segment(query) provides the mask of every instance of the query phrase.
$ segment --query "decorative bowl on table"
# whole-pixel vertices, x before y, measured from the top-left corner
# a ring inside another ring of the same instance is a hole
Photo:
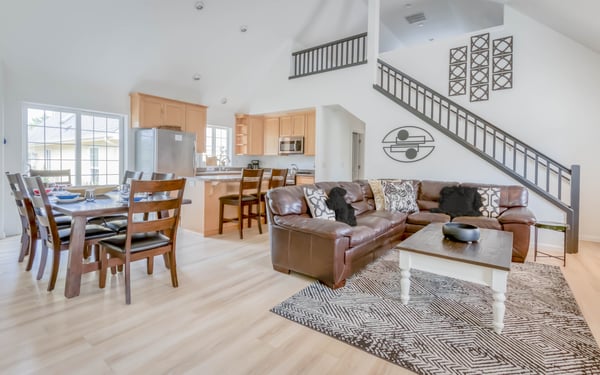
[[[78,193],[72,193],[67,191],[63,191],[61,192],[57,192],[54,194],[57,199],[62,200],[71,200],[77,198],[82,194]]]
[[[100,195],[105,194],[116,189],[118,185],[89,185],[85,186],[71,186],[66,188],[68,192],[75,193],[84,194],[86,190],[94,189],[95,193],[96,196]]]
[[[473,225],[461,223],[451,223],[443,224],[442,231],[445,237],[451,240],[461,242],[475,242],[479,240],[480,236],[480,231],[478,227]]]

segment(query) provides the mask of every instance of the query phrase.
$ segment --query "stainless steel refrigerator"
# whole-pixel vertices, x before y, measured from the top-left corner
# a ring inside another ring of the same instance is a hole
[[[146,129],[135,129],[135,169],[144,173],[144,179],[148,179],[152,172],[157,172],[166,173],[171,172],[178,176],[195,176],[195,143],[196,137],[195,133],[188,133],[184,132],[153,128]]]

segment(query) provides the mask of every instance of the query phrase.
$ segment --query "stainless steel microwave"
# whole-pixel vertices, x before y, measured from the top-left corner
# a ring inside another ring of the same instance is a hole
[[[292,137],[279,137],[279,154],[304,154],[304,137],[294,136]]]

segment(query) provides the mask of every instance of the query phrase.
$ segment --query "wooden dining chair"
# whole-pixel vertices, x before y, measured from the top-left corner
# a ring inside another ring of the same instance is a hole
[[[88,224],[94,224],[103,225],[116,232],[119,232],[118,224],[109,224],[115,222],[126,223],[127,219],[126,215],[115,214],[104,216],[92,217],[88,219]],[[137,180],[142,179],[143,171],[136,171],[126,170],[123,176],[121,184],[129,184],[133,180]],[[126,224],[125,225],[122,229],[126,229]]]
[[[278,187],[282,187],[286,185],[286,181],[288,172],[288,169],[272,169],[268,185],[268,190]],[[266,207],[264,210],[261,206],[261,215],[264,219],[265,225],[267,222]],[[260,196],[260,200],[261,204],[265,204],[265,198],[266,192],[261,192]]]
[[[34,209],[24,184],[21,174],[17,173],[12,174],[7,172],[6,174],[12,193],[16,203],[20,218],[22,230],[21,239],[21,248],[18,259],[19,262],[23,262],[26,255],[29,255],[29,259],[26,268],[27,272],[31,269],[33,260],[35,254],[38,237],[38,233]]]
[[[228,222],[237,222],[241,239],[243,239],[243,220],[248,219],[248,227],[250,228],[252,219],[257,220],[258,224],[259,233],[262,234],[261,219],[260,196],[264,169],[243,169],[238,193],[219,197],[219,234],[223,234],[223,223]],[[224,218],[224,209],[225,205],[236,206],[238,215],[234,218]],[[252,208],[255,204],[257,207],[256,213],[252,213]],[[243,213],[245,207],[249,208],[247,214]]]
[[[57,184],[71,185],[71,169],[59,170],[37,170],[31,169],[29,172],[29,176],[40,176],[46,187],[47,186],[52,183]]]
[[[128,225],[126,233],[117,235],[100,241],[100,276],[99,287],[104,289],[106,282],[107,267],[113,268],[119,265],[124,265],[126,297],[126,304],[131,304],[131,272],[130,263],[134,261],[152,258],[157,255],[167,254],[169,261],[172,286],[178,287],[176,267],[176,247],[177,227],[179,222],[181,205],[185,184],[185,179],[176,179],[172,180],[151,180],[147,181],[137,180],[132,181],[129,198]],[[140,215],[153,212],[169,212],[169,214],[161,217],[149,215],[147,220],[140,219]],[[142,192],[152,198],[137,201],[133,198]],[[168,192],[168,195],[154,194],[159,192]]]
[[[71,228],[59,228],[50,203],[48,196],[45,191],[43,181],[38,175],[34,177],[24,177],[26,189],[31,199],[38,225],[39,235],[42,242],[42,251],[37,278],[38,280],[42,278],[46,263],[48,253],[52,252],[52,269],[47,291],[51,291],[54,289],[58,273],[60,260],[60,252],[69,248]],[[95,245],[100,239],[114,235],[114,232],[102,226],[93,224],[87,224],[86,230],[84,246],[89,247]]]

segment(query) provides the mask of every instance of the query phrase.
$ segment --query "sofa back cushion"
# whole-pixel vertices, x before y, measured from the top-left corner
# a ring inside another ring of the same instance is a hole
[[[420,210],[430,210],[434,208],[439,208],[439,203],[441,190],[445,187],[450,186],[457,186],[460,184],[457,182],[439,181],[426,180],[422,180],[420,183],[417,198],[417,202]]]
[[[319,182],[314,185],[324,190],[328,195],[332,188],[336,187],[340,187],[346,190],[346,194],[345,196],[346,202],[351,204],[355,210],[355,215],[359,215],[366,211],[370,209],[368,203],[365,199],[363,187],[357,182]]]
[[[528,191],[525,187],[518,185],[498,185],[488,184],[468,183],[464,183],[460,186],[479,187],[496,187],[500,188],[500,199],[499,203],[501,212],[511,207],[526,207],[528,204]]]
[[[307,186],[306,184],[301,186],[288,186],[269,190],[267,193],[269,208],[274,215],[284,216],[287,215],[308,215],[308,208],[302,186]],[[313,185],[307,185],[313,188],[316,187]]]

